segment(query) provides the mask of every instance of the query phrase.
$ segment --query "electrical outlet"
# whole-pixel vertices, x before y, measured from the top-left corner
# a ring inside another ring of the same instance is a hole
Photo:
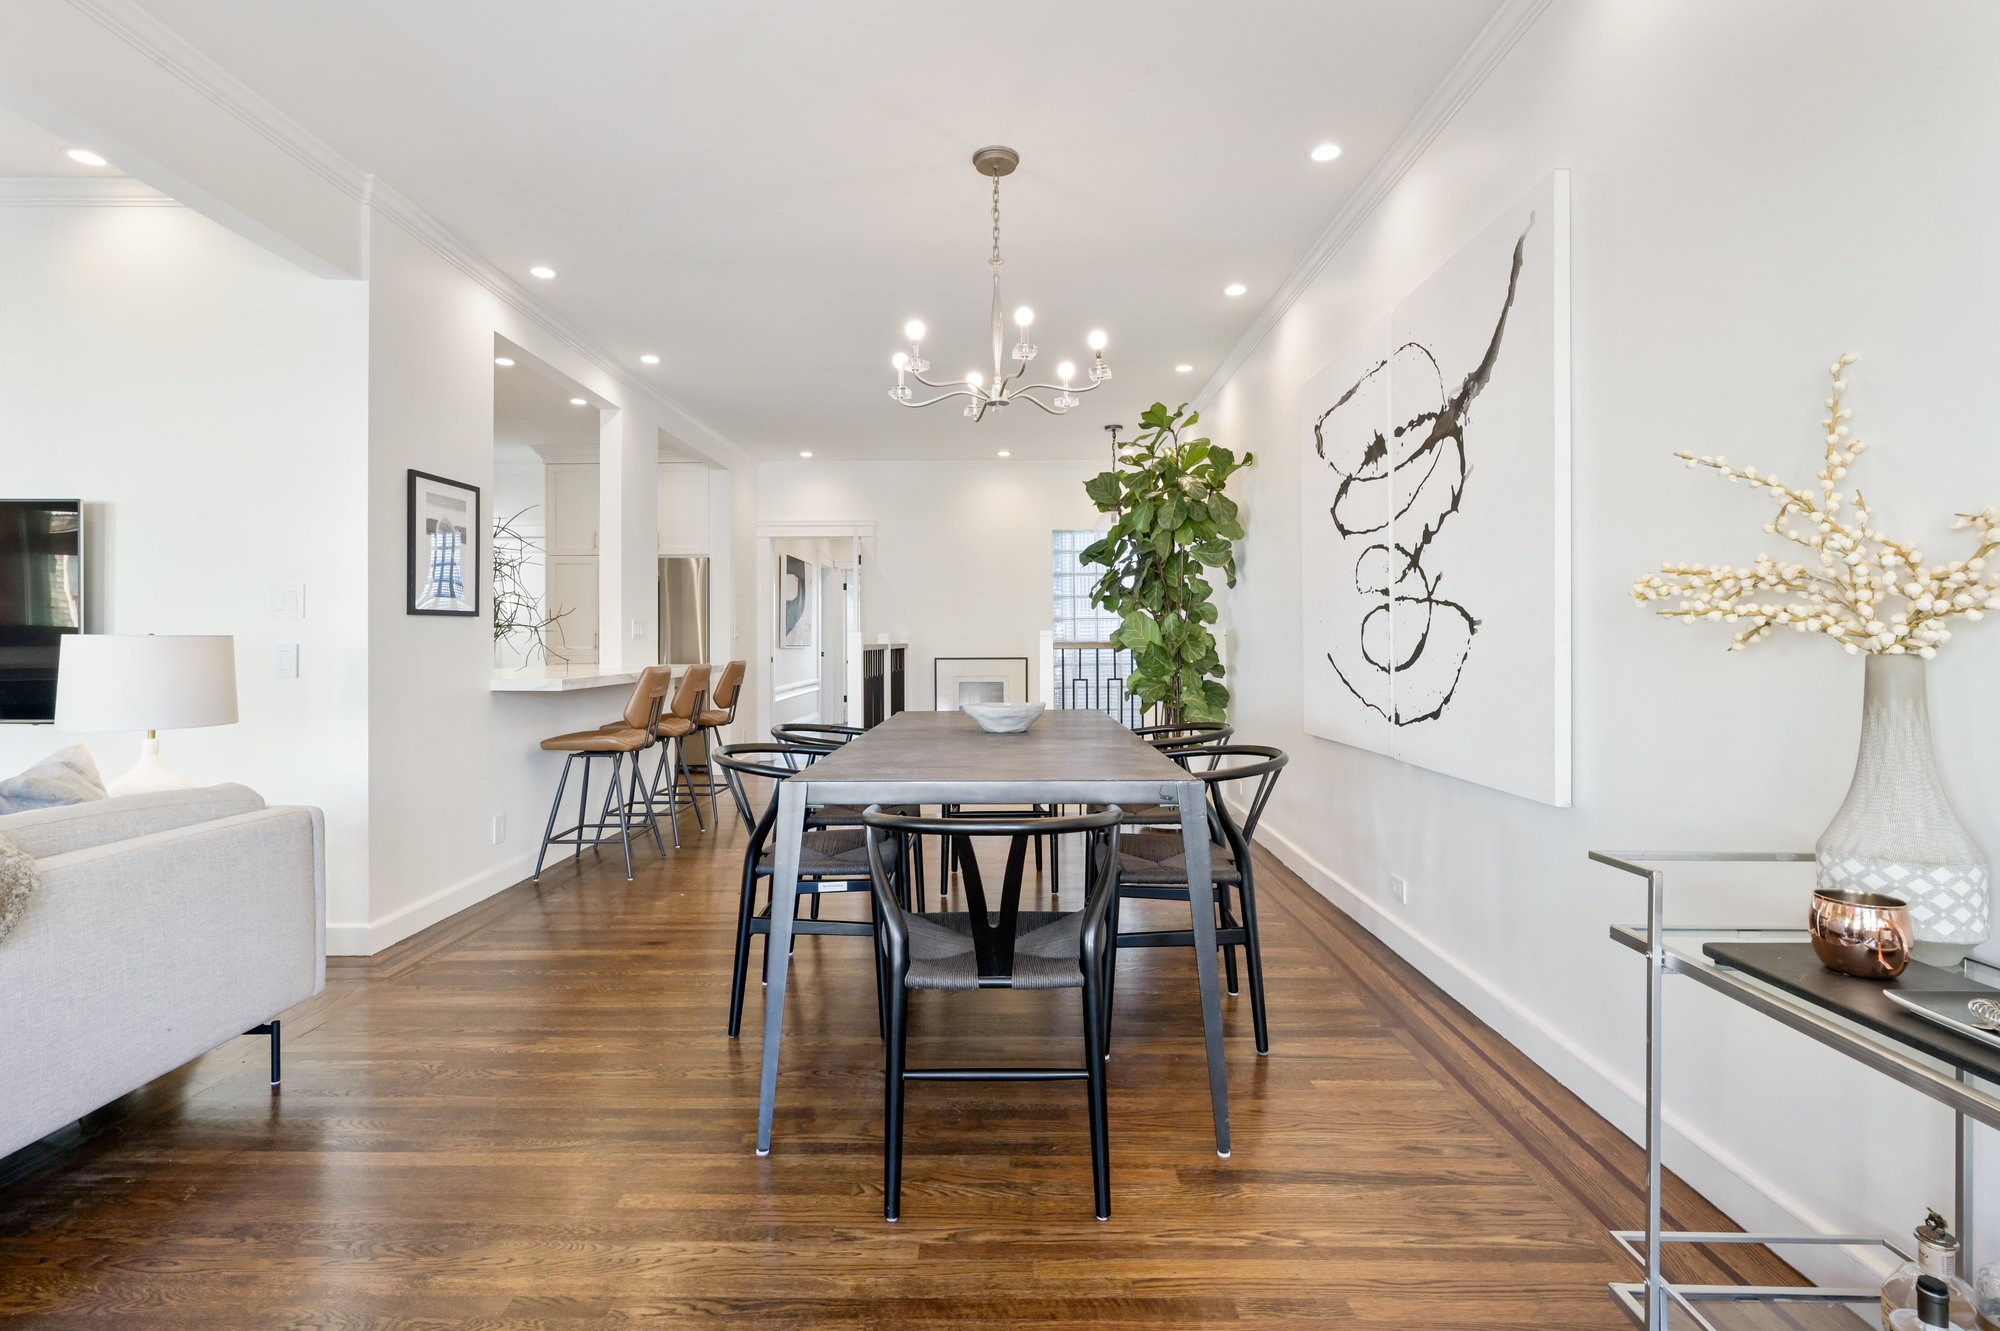
[[[1409,900],[1409,884],[1403,876],[1391,874],[1389,880],[1390,893],[1398,903],[1407,905]]]
[[[271,613],[273,618],[292,618],[301,619],[305,617],[305,586],[301,584],[274,585],[270,586],[271,598]]]
[[[276,677],[284,679],[298,678],[299,672],[299,644],[280,644],[276,646],[275,667]]]
[[[505,841],[506,835],[506,819],[504,814],[495,814],[492,819],[492,844],[499,845]]]

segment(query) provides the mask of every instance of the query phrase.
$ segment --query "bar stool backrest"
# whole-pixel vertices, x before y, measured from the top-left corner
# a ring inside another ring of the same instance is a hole
[[[708,686],[711,668],[707,663],[689,666],[678,688],[674,693],[669,710],[672,715],[684,719],[692,719],[696,713],[701,696]]]
[[[747,661],[738,659],[728,662],[714,684],[710,694],[710,703],[713,708],[730,712],[733,717],[747,669]]]
[[[658,722],[671,679],[671,670],[664,666],[649,666],[642,671],[623,712],[625,724],[635,729],[642,729],[650,734]]]

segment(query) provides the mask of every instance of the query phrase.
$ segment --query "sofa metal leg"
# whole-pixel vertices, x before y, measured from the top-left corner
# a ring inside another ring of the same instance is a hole
[[[268,1035],[270,1039],[270,1084],[274,1087],[279,1086],[281,1081],[280,1022],[277,1018],[272,1021],[258,1025],[245,1032],[246,1035]]]

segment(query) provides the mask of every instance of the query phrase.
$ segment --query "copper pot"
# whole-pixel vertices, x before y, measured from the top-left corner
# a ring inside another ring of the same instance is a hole
[[[1845,890],[1816,891],[1811,911],[1810,932],[1815,953],[1829,969],[1862,978],[1887,979],[1901,974],[1912,959],[1913,931],[1907,903],[1902,898],[1876,893]]]

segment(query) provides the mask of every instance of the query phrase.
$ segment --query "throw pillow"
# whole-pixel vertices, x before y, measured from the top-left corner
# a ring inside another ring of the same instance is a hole
[[[40,885],[41,880],[36,862],[7,834],[0,832],[0,941],[4,941],[23,914],[29,897]]]
[[[55,806],[76,804],[107,798],[107,790],[87,746],[78,743],[53,754],[16,776],[0,781],[0,815]]]

